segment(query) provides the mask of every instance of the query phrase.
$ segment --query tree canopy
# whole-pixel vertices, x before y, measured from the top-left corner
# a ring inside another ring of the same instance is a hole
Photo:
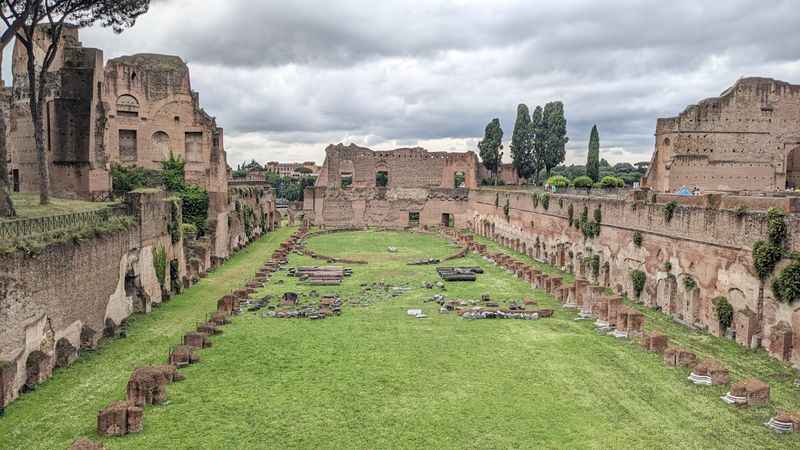
[[[600,178],[599,174],[600,170],[599,163],[599,135],[596,124],[594,125],[591,130],[588,148],[586,175],[590,177],[593,182],[597,182]]]
[[[519,177],[523,179],[529,179],[535,172],[535,168],[533,150],[533,136],[531,124],[531,119],[527,105],[523,104],[519,104],[517,110],[517,115],[513,132],[510,149],[512,158],[512,164]]]
[[[484,139],[478,143],[479,154],[483,164],[492,174],[496,180],[498,169],[502,159],[503,153],[501,152],[502,146],[503,131],[500,122],[498,118],[494,118],[487,125],[485,129]]]

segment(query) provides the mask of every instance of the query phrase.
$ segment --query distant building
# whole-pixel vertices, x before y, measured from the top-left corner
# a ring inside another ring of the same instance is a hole
[[[321,167],[312,161],[308,161],[300,163],[285,163],[274,161],[270,161],[265,165],[265,170],[270,173],[276,173],[282,176],[297,178],[304,176],[318,177]]]

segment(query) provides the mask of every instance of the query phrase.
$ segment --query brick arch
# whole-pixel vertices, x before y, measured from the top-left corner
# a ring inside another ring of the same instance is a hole
[[[787,155],[786,166],[786,187],[794,189],[800,188],[800,146],[796,146],[789,151]]]
[[[26,360],[26,369],[25,388],[28,390],[33,390],[36,386],[50,377],[52,373],[52,358],[45,353],[39,350],[37,350],[30,353]]]
[[[67,338],[63,337],[58,340],[55,347],[56,355],[55,366],[58,368],[65,368],[72,364],[78,355],[78,350]]]

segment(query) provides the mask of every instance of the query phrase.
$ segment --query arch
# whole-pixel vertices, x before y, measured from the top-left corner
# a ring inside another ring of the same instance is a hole
[[[133,96],[128,94],[124,94],[117,98],[116,106],[117,110],[117,115],[121,117],[139,117],[139,112],[140,106],[138,100]]]
[[[466,173],[462,170],[458,170],[460,171],[455,171],[453,174],[453,187],[456,188],[462,188],[467,187],[466,184]]]
[[[78,350],[71,344],[69,340],[65,338],[60,338],[56,344],[56,360],[55,364],[57,368],[64,368],[70,366],[78,356]]]
[[[52,372],[52,369],[49,357],[43,352],[38,350],[30,353],[26,360],[26,376],[24,388],[29,391],[35,389],[35,386],[49,378]]]
[[[800,188],[800,146],[798,146],[789,151],[786,162],[786,189],[796,189]]]
[[[157,131],[151,136],[152,151],[154,158],[159,158],[163,160],[169,159],[171,153],[170,142],[170,137],[166,132],[162,131]]]
[[[81,329],[80,340],[80,350],[94,350],[97,346],[98,341],[99,337],[97,332],[93,329],[87,326],[83,326]]]

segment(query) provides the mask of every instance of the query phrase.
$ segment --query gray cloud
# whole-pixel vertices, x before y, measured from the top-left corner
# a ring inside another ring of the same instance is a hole
[[[609,160],[649,159],[656,117],[676,115],[688,104],[719,93],[741,76],[760,75],[795,81],[800,80],[800,41],[795,30],[800,16],[793,1],[771,1],[768,7],[757,1],[731,0],[722,4],[681,0],[671,2],[562,0],[549,2],[503,0],[335,1],[165,0],[153,3],[151,11],[121,37],[97,28],[83,31],[84,44],[104,48],[108,57],[137,52],[160,52],[180,55],[190,63],[194,88],[200,92],[203,105],[226,128],[229,159],[321,159],[324,145],[344,139],[380,147],[425,142],[435,150],[473,149],[488,120],[499,116],[510,138],[516,103],[534,105],[557,99],[565,101],[570,139],[568,158],[578,159],[584,156],[589,129],[596,123],[600,129],[602,147],[612,149]]]

